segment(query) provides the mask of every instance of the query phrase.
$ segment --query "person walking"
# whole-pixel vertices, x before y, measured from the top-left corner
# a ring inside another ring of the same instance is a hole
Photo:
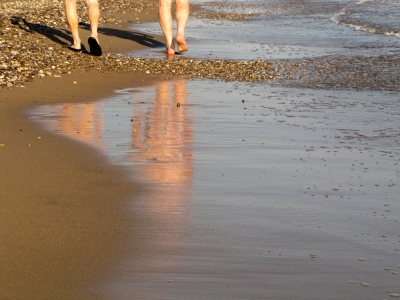
[[[166,41],[166,48],[165,52],[168,54],[175,54],[175,44],[173,36],[172,15],[171,9],[172,7],[172,0],[159,0],[159,21],[160,25],[165,37]],[[188,50],[188,47],[185,41],[185,37],[184,33],[187,22],[189,15],[189,0],[176,0],[176,10],[177,32],[175,39],[178,47],[177,48],[178,52],[184,52]]]
[[[99,5],[97,0],[86,0],[88,11],[89,20],[91,28],[91,34],[88,40],[88,42],[90,49],[90,53],[95,56],[102,56],[102,50],[99,43],[97,29],[98,31],[98,26],[100,14]],[[82,52],[81,41],[78,30],[78,17],[76,7],[76,0],[65,0],[66,10],[66,16],[68,24],[70,28],[73,39],[73,43],[68,46],[69,49],[76,52]]]

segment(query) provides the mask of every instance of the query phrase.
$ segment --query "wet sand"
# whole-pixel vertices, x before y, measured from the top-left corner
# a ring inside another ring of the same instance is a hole
[[[153,78],[132,73],[100,72],[85,72],[73,71],[73,74],[63,74],[61,78],[49,77],[24,84],[25,88],[2,89],[0,104],[1,123],[0,148],[2,158],[0,179],[2,200],[0,212],[1,226],[0,233],[2,244],[0,248],[2,268],[0,294],[2,299],[101,299],[102,280],[109,279],[112,268],[126,250],[126,241],[134,237],[135,218],[126,209],[126,199],[136,193],[141,188],[127,178],[123,168],[111,165],[105,157],[92,147],[66,139],[45,131],[30,119],[27,111],[36,106],[53,103],[92,101],[113,93],[113,89],[145,85],[155,82]],[[123,49],[138,49],[149,46],[137,42],[137,34],[119,30],[117,36],[113,33],[122,24],[100,28],[100,39],[105,46],[105,54],[112,52],[116,54]],[[68,36],[54,38],[51,32],[43,42],[51,44],[68,43]],[[140,19],[156,19],[156,14],[144,14]],[[88,36],[87,29],[81,28],[81,37]],[[39,39],[43,33],[34,33]]]
[[[131,228],[136,222],[126,210],[126,198],[136,192],[139,187],[126,177],[123,168],[111,165],[99,152],[92,147],[57,136],[42,129],[30,119],[26,111],[36,106],[50,103],[79,102],[93,100],[111,93],[113,88],[148,84],[151,79],[129,74],[102,74],[95,72],[69,75],[62,78],[49,78],[28,84],[24,90],[20,88],[1,91],[1,154],[2,158],[0,178],[1,186],[1,224],[0,234],[2,242],[1,250],[1,299],[97,299],[99,295],[91,290],[103,279],[108,277],[110,269],[124,252],[125,241],[135,235]]]
[[[374,299],[395,296],[398,292],[398,210],[398,143],[390,116],[397,95],[365,92],[300,90],[250,84],[180,79],[156,81],[152,86],[119,90],[113,95],[91,103],[41,106],[31,112],[44,128],[56,130],[58,134],[93,145],[103,152],[114,164],[123,166],[132,180],[143,185],[142,192],[136,194],[128,205],[139,225],[134,234],[141,241],[140,252],[132,252],[115,265],[114,279],[107,286],[108,298],[129,299],[266,299],[340,299],[353,298]],[[367,114],[359,108],[372,111],[379,98],[380,112]],[[77,130],[87,123],[94,124],[85,130]]]
[[[40,105],[69,102],[76,103],[91,101],[113,94],[114,89],[152,84],[157,79],[131,72],[84,72],[73,70],[71,75],[65,73],[58,77],[48,77],[25,83],[23,88],[1,89],[0,94],[0,150],[2,155],[0,178],[1,187],[0,230],[1,246],[0,299],[99,299],[103,297],[104,282],[108,282],[112,276],[114,267],[126,253],[128,244],[132,253],[132,243],[126,241],[134,241],[134,248],[141,250],[139,241],[134,240],[137,223],[133,212],[126,209],[128,199],[140,191],[142,187],[128,178],[124,168],[113,165],[96,149],[91,146],[76,142],[44,130],[30,118],[28,111]],[[136,50],[151,47],[137,31],[124,30],[127,22],[101,25],[99,37],[106,55],[117,54],[125,49]],[[58,48],[70,41],[70,35],[62,34],[63,30],[51,29],[44,32],[33,33],[33,37]],[[139,14],[140,21],[157,19],[156,11]],[[133,11],[131,14],[113,14],[117,20],[131,18],[139,22]],[[83,39],[88,36],[88,28],[79,28]],[[162,41],[160,36],[152,37]]]

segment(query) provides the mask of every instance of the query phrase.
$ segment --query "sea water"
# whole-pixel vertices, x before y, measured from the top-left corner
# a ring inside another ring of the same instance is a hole
[[[258,1],[191,1],[195,4],[210,15],[217,12],[246,15],[255,17],[230,20],[220,19],[211,20],[191,18],[186,31],[187,38],[191,47],[191,52],[188,56],[219,59],[263,59],[309,57],[331,54],[357,55],[361,54],[374,55],[382,55],[399,51],[400,43],[399,37],[400,29],[400,10],[399,1],[382,0],[366,1],[358,0],[292,1]],[[149,33],[163,34],[158,24],[142,24],[136,27]]]
[[[374,34],[382,34],[400,37],[400,21],[399,23],[400,2],[395,0],[360,0],[353,3],[351,3],[342,9],[340,13],[335,16],[331,19],[339,24],[342,24],[348,26],[367,32]]]
[[[48,129],[102,149],[110,161],[132,169],[132,180],[146,184],[142,192],[132,196],[131,208],[143,226],[135,229],[135,237],[145,249],[142,255],[133,254],[114,269],[116,274],[111,283],[95,288],[111,299],[383,299],[399,295],[400,215],[400,94],[377,87],[371,91],[304,89],[286,88],[273,83],[245,83],[179,78],[168,78],[151,87],[119,89],[114,96],[97,102],[40,107],[32,113]],[[398,31],[398,1],[230,1],[196,2],[211,11],[255,14],[253,18],[236,20],[189,19],[187,37],[190,50],[185,56],[203,59],[296,59],[337,55],[352,56],[396,55],[400,53]],[[161,33],[158,24],[145,24],[134,28],[150,33]],[[164,55],[157,49],[151,55]]]

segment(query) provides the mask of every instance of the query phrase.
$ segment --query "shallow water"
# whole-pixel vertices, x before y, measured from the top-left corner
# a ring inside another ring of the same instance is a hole
[[[337,15],[333,17],[333,20],[339,23],[348,26],[367,32],[375,34],[382,34],[400,37],[400,26],[399,22],[400,14],[400,2],[393,0],[359,0],[346,7]]]
[[[132,199],[132,211],[141,216],[145,225],[136,237],[146,241],[144,255],[131,257],[115,270],[120,276],[106,289],[113,299],[127,299],[134,296],[143,299],[276,299],[345,298],[382,299],[391,291],[398,292],[398,271],[400,243],[399,226],[400,204],[398,200],[399,190],[399,97],[397,93],[319,91],[288,89],[261,85],[180,79],[160,82],[154,87],[118,91],[115,97],[92,103],[41,107],[34,113],[45,127],[102,149],[113,162],[131,168],[133,180],[145,183],[146,189]]]
[[[380,0],[376,1],[334,0],[317,1],[313,0],[259,1],[191,1],[206,13],[225,12],[240,14],[254,14],[255,17],[235,20],[219,19],[214,20],[190,18],[186,31],[187,38],[191,51],[185,55],[196,58],[227,59],[262,59],[307,58],[325,55],[342,54],[349,56],[360,55],[386,55],[400,52],[400,40],[398,36],[399,29],[400,7],[398,1]],[[144,24],[134,25],[134,28],[152,34],[162,34],[159,24]],[[160,49],[156,49],[150,54],[157,56],[162,54]],[[150,55],[143,52],[141,56]]]

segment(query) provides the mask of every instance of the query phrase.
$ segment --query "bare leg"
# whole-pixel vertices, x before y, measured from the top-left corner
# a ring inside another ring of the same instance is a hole
[[[188,50],[188,47],[185,41],[184,31],[186,26],[189,15],[189,4],[188,0],[176,0],[176,10],[177,30],[176,41],[178,45],[178,51],[180,52],[184,52]]]
[[[89,19],[91,27],[91,37],[95,38],[97,41],[98,43],[98,33],[97,33],[99,21],[100,14],[98,2],[97,0],[86,0],[86,1],[88,8]]]
[[[70,28],[74,43],[70,46],[75,49],[81,49],[81,41],[79,36],[78,27],[78,18],[76,10],[76,0],[65,0],[66,8],[66,16],[68,24]]]
[[[173,40],[172,27],[172,17],[171,12],[172,0],[159,0],[159,21],[160,25],[165,37],[166,41],[166,52],[169,54],[174,54],[175,52]]]

